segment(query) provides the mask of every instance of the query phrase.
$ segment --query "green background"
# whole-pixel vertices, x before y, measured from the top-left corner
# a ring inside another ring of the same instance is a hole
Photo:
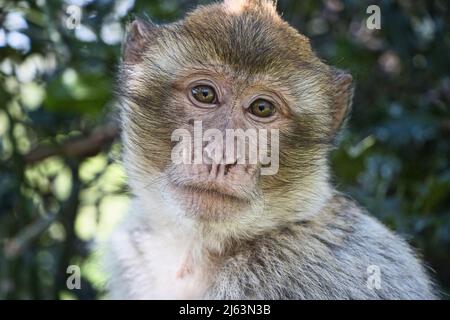
[[[114,79],[124,27],[134,14],[146,16],[159,23],[171,22],[203,1],[178,0],[154,1],[44,1],[0,1],[0,299],[95,299],[104,297],[104,274],[99,263],[102,242],[126,210],[129,197],[120,160],[121,145],[109,124],[115,118]],[[331,157],[336,187],[350,194],[386,224],[406,238],[419,251],[445,294],[450,288],[450,173],[449,165],[450,117],[449,107],[450,93],[449,59],[450,37],[448,1],[315,1],[279,0],[278,7],[284,18],[309,37],[316,52],[327,63],[349,70],[355,78],[356,86],[352,116],[342,135],[341,143]],[[82,278],[80,290],[66,290],[67,268],[70,264],[80,265]],[[381,30],[366,29],[367,6],[377,3],[381,9]],[[80,5],[82,16],[77,29],[70,28],[68,7],[70,3]]]

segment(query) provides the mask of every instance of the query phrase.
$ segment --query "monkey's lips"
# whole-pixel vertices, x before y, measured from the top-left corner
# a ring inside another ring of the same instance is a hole
[[[212,196],[225,197],[233,199],[237,201],[250,201],[254,199],[256,194],[257,177],[255,168],[243,165],[236,165],[226,173],[215,172],[211,171],[211,166],[199,165],[183,165],[181,166],[173,166],[166,172],[166,176],[171,186],[175,191],[180,190],[183,192],[205,194]]]
[[[197,182],[199,183],[187,183],[189,184],[171,183],[170,187],[175,199],[186,211],[188,215],[211,219],[220,219],[232,217],[251,205],[251,201],[243,195],[220,184],[202,182],[204,183]]]
[[[214,197],[225,198],[236,201],[250,201],[247,197],[238,191],[226,186],[215,182],[209,181],[202,181],[204,182],[199,182],[191,183],[193,182],[185,183],[171,183],[172,188],[177,191],[189,194],[200,194],[208,196],[214,198]]]
[[[257,181],[255,173],[247,167],[237,165],[227,172],[221,171],[217,171],[215,175],[210,166],[202,165],[182,165],[171,167],[166,173],[169,190],[172,194],[175,201],[190,215],[210,218],[214,219],[224,217],[228,218],[240,213],[253,204],[258,197],[258,193],[256,191]]]

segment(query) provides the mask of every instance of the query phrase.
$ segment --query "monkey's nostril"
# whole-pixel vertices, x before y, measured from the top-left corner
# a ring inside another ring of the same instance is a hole
[[[193,120],[192,118],[188,120],[188,124],[192,126],[194,125],[194,118]]]
[[[236,165],[237,165],[237,161],[238,163],[237,159],[235,160],[234,161],[234,162],[230,164],[225,164],[224,176],[225,175],[227,175],[232,168]]]

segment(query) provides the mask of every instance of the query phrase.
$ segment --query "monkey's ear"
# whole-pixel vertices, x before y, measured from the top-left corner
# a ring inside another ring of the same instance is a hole
[[[347,116],[350,112],[352,103],[354,87],[353,86],[353,77],[348,73],[344,71],[337,69],[332,69],[332,74],[334,86],[335,87],[334,94],[334,98],[331,111],[332,119],[331,134],[334,135],[338,132],[342,125],[345,121]]]
[[[132,22],[128,25],[126,34],[125,39],[122,50],[122,57],[125,62],[136,63],[142,60],[142,54],[147,46],[150,42],[153,36],[154,32],[157,28],[157,26],[150,22],[148,22],[138,18]]]

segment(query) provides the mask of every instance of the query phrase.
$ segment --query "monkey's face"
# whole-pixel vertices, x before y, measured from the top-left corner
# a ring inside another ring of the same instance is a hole
[[[167,26],[157,26],[136,20],[131,26],[125,47],[120,77],[120,95],[124,106],[123,123],[126,162],[132,184],[139,182],[139,189],[153,183],[157,184],[188,213],[203,218],[222,218],[257,211],[261,213],[269,207],[291,211],[312,208],[328,184],[326,157],[332,139],[347,109],[351,78],[333,71],[321,62],[311,51],[308,39],[292,28],[278,16],[272,4],[263,0],[235,0],[203,7],[189,14],[185,20]]]

